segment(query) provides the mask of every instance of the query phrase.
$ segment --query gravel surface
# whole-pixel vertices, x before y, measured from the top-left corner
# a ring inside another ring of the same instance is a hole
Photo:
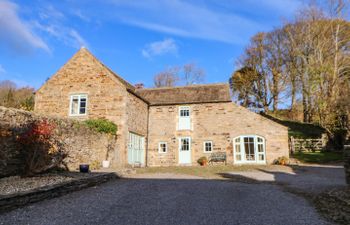
[[[174,179],[176,175],[169,174],[169,178],[159,179],[156,174],[154,179],[148,174],[145,180],[141,177],[133,179],[122,179],[60,197],[41,202],[0,215],[0,224],[14,224],[18,225],[25,224],[32,225],[79,224],[102,224],[106,225],[113,224],[199,224],[229,224],[252,225],[257,224],[280,225],[297,224],[318,225],[327,224],[309,204],[306,200],[296,195],[285,192],[277,185],[239,183],[230,181],[201,179]]]
[[[285,167],[289,169],[283,171],[279,170],[272,170],[240,171],[227,173],[231,175],[233,179],[238,178],[243,178],[250,179],[254,181],[278,183],[287,185],[291,188],[307,193],[312,194],[318,194],[327,190],[334,188],[339,188],[346,187],[344,167],[341,165],[302,165],[290,167]]]
[[[13,176],[0,179],[0,196],[29,191],[38,188],[57,184],[76,179],[84,178],[89,177],[96,175],[96,172],[88,173],[83,173],[75,172],[63,171],[61,172],[53,172],[35,176],[33,177],[27,177]]]
[[[5,195],[12,194],[18,192],[22,192],[45,186],[52,185],[60,183],[74,179],[72,177],[64,176],[56,174],[46,174],[40,176],[21,178],[20,176],[16,176],[8,177],[0,179],[0,195]]]

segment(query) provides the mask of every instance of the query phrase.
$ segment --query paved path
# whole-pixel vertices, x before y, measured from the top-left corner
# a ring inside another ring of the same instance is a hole
[[[156,174],[154,179],[149,175],[132,179],[123,179],[110,182],[97,187],[87,189],[60,197],[41,202],[0,215],[0,224],[14,224],[18,225],[25,224],[33,225],[78,224],[101,224],[105,225],[114,224],[149,224],[153,225],[162,224],[227,224],[252,225],[257,224],[280,225],[297,224],[318,225],[327,224],[316,212],[304,198],[283,191],[278,185],[238,183],[230,181],[197,179],[193,178],[170,179],[173,175],[169,174],[161,179]]]

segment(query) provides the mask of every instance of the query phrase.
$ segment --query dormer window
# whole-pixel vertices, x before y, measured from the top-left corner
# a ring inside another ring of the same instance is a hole
[[[80,116],[87,115],[87,95],[85,94],[76,94],[70,96],[70,110],[69,115],[72,116]]]

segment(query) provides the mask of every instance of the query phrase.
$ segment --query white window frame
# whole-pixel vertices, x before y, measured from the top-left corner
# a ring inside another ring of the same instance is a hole
[[[203,152],[206,153],[212,153],[213,151],[213,141],[204,141],[203,144]],[[206,144],[209,143],[211,144],[211,151],[206,151]]]
[[[233,159],[234,164],[266,164],[266,141],[264,137],[257,135],[241,135],[236,137],[233,139],[234,155],[233,153],[234,161]],[[244,138],[252,138],[250,137],[254,138],[254,152],[255,160],[251,161],[252,160],[246,160],[245,150],[244,143]],[[241,157],[241,161],[237,161],[236,156],[236,145],[238,145],[240,146],[241,154],[240,152]],[[258,145],[261,144],[263,145],[263,152],[258,152]],[[264,160],[258,160],[259,156],[260,155],[264,155]],[[240,140],[239,144],[235,142],[237,138],[240,138]],[[258,138],[262,138],[262,142],[258,142]]]
[[[191,130],[192,126],[191,125],[191,107],[189,106],[179,106],[178,115],[178,130]],[[180,122],[187,119],[188,120],[188,124],[189,123],[187,128],[182,128],[180,124],[182,123]],[[181,111],[183,110],[188,110],[189,114],[188,116],[181,116]]]
[[[88,103],[88,95],[86,94],[72,94],[70,95],[69,110],[69,116],[85,116],[87,115]],[[76,114],[72,114],[72,106],[73,98],[76,98],[74,97],[78,97],[78,113]],[[80,114],[80,108],[81,98],[83,98],[84,96],[86,100],[85,107],[85,112],[84,114]]]
[[[166,154],[168,151],[168,146],[167,142],[159,142],[158,147],[158,153],[162,154]],[[165,148],[166,150],[164,153],[162,150],[161,145],[164,144],[165,144]]]

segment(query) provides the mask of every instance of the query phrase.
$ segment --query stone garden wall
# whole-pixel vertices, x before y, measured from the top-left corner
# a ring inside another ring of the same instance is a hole
[[[0,106],[0,177],[2,177],[21,174],[23,170],[24,160],[22,149],[20,144],[17,139],[18,136],[26,131],[27,125],[36,121],[46,120],[51,123],[55,124],[55,131],[54,136],[64,143],[64,147],[67,149],[68,157],[64,160],[70,170],[74,170],[77,169],[79,164],[83,163],[87,163],[99,165],[108,157],[108,160],[113,160],[114,152],[117,150],[116,137],[117,136],[99,133],[90,129],[83,124],[81,122],[69,119],[60,119],[51,117],[47,118],[30,112],[14,109],[5,108]]]

